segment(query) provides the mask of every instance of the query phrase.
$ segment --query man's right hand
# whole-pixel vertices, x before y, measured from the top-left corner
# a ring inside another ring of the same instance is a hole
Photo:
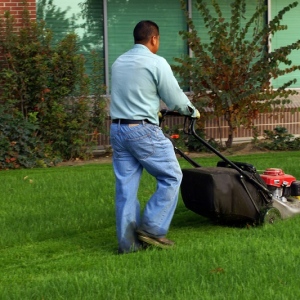
[[[200,119],[200,113],[196,108],[196,112],[195,110],[192,116],[193,117],[197,119]]]

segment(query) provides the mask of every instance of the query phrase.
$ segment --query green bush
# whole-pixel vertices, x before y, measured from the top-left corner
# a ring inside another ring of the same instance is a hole
[[[186,140],[185,142],[187,147],[190,150],[188,151],[203,152],[209,152],[211,151],[196,138],[196,137],[189,135]],[[222,148],[219,143],[212,138],[208,140],[206,140],[205,134],[205,130],[203,129],[196,129],[195,131],[197,135],[203,139],[210,145],[214,148],[220,150]]]
[[[0,169],[24,167],[28,168],[45,166],[46,161],[43,142],[35,136],[38,126],[24,119],[22,115],[18,112],[14,117],[11,113],[7,113],[0,108]]]
[[[90,155],[87,150],[95,140],[92,132],[100,133],[103,128],[105,117],[106,100],[103,96],[104,92],[104,87],[100,78],[103,73],[101,60],[91,55],[95,66],[90,77],[85,72],[85,57],[78,53],[78,43],[76,34],[72,33],[68,34],[58,43],[54,44],[52,32],[46,28],[44,22],[31,21],[25,3],[21,28],[17,29],[14,17],[7,10],[1,19],[0,27],[2,32],[0,39],[1,52],[4,58],[0,63],[0,80],[1,84],[0,103],[3,107],[0,117],[4,119],[6,125],[1,127],[0,135],[5,138],[0,145],[0,150],[4,161],[13,161],[13,164],[5,165],[5,167],[30,167],[35,166],[34,162],[42,160],[44,164],[48,160],[60,158],[66,160],[77,158],[86,158]],[[7,132],[14,132],[14,137],[8,137]],[[11,142],[19,141],[12,149]],[[95,95],[90,97],[91,89]],[[33,116],[35,120],[34,123],[30,122]],[[95,80],[99,80],[96,86]],[[23,145],[21,150],[20,143]]]
[[[226,2],[231,11],[230,16],[226,17],[220,5],[221,1],[210,1],[200,0],[196,1],[197,18],[201,18],[204,28],[198,26],[191,17],[187,8],[185,0],[181,0],[181,5],[187,21],[187,29],[179,33],[185,41],[186,39],[193,56],[187,55],[183,57],[175,58],[176,63],[172,67],[182,80],[182,85],[189,88],[192,92],[192,100],[200,111],[203,111],[202,118],[207,118],[206,110],[209,106],[215,118],[225,118],[228,126],[228,138],[226,142],[226,147],[232,147],[234,132],[243,124],[247,129],[252,126],[259,113],[268,111],[276,105],[278,107],[282,106],[290,101],[289,97],[297,92],[289,87],[296,82],[296,78],[288,81],[274,90],[271,79],[299,70],[300,66],[297,61],[293,62],[290,57],[291,52],[300,49],[300,40],[296,40],[291,44],[275,49],[268,49],[268,42],[270,38],[276,36],[276,33],[287,29],[283,19],[288,12],[298,6],[298,2],[294,2],[284,7],[266,24],[264,23],[267,7],[264,1],[255,1],[256,7],[252,15],[249,15],[248,1],[242,0],[232,0]],[[208,37],[207,43],[203,36],[203,29]]]
[[[292,134],[288,133],[287,129],[283,127],[279,126],[276,126],[273,131],[269,130],[264,130],[264,140],[260,142],[256,142],[257,146],[270,150],[276,150],[280,151],[289,150],[299,150],[300,148],[300,140],[299,138],[295,138]]]

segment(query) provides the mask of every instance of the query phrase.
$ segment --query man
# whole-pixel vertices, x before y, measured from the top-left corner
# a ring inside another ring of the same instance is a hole
[[[184,115],[195,117],[200,117],[198,110],[194,107],[180,88],[167,61],[156,54],[159,48],[160,39],[158,25],[151,21],[141,21],[136,26],[133,33],[135,44],[133,48],[119,57],[112,67],[110,115],[112,119],[110,134],[113,151],[113,164],[116,181],[116,226],[119,249],[119,253],[125,253],[140,250],[143,242],[163,248],[173,247],[174,242],[166,238],[169,227],[177,204],[180,185],[182,178],[182,173],[171,142],[164,135],[159,126],[158,113],[160,109],[160,99],[164,102],[170,110],[175,110]],[[140,210],[140,204],[137,198],[138,187],[143,169],[156,178],[157,182],[156,190],[147,203],[142,216]]]

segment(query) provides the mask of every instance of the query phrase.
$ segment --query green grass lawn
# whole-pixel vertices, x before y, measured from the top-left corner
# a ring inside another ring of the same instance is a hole
[[[61,167],[42,169],[5,171],[0,172],[0,223],[1,227],[0,244],[0,299],[142,299],[267,299],[300,299],[300,270],[299,266],[300,252],[300,215],[272,225],[238,228],[215,225],[209,220],[187,210],[180,197],[168,237],[176,241],[176,248],[168,250],[151,249],[141,252],[124,255],[117,255],[114,208],[114,177],[111,163],[93,165]],[[271,167],[278,167],[300,179],[300,152],[278,152],[272,153],[228,157],[233,160],[251,163],[261,170]],[[155,182],[148,174],[144,172],[139,193],[141,204],[145,203],[155,188]],[[214,166],[219,159],[212,156],[194,159],[203,166]],[[182,168],[190,167],[186,161],[179,159]]]

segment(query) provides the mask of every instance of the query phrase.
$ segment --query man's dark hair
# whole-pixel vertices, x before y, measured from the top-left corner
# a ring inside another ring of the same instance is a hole
[[[158,25],[154,22],[149,20],[142,20],[144,21],[140,21],[135,27],[133,32],[134,40],[135,43],[147,43],[152,36],[156,36],[159,35],[159,29]]]

